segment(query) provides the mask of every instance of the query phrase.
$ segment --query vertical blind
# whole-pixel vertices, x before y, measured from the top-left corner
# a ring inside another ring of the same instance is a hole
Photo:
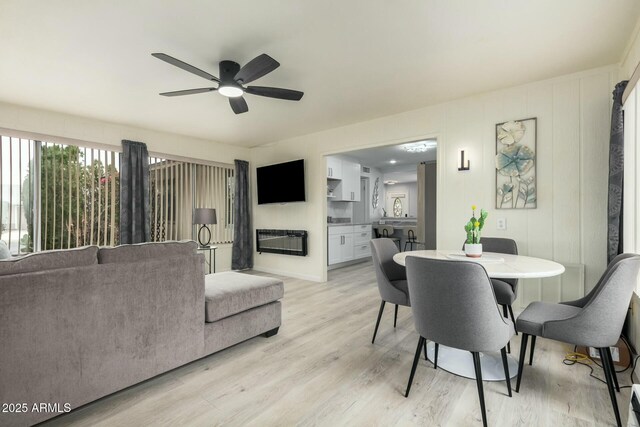
[[[36,149],[36,142],[31,140],[2,136],[0,140],[0,239],[6,243],[11,253],[15,255],[27,252],[31,244],[30,237],[33,224],[32,219],[32,194],[34,183],[34,177],[30,172],[33,168],[34,156]]]
[[[233,239],[232,215],[233,197],[233,178],[234,170],[232,166],[215,166],[168,160],[155,157],[150,157],[151,222],[152,241],[191,239],[194,231],[191,216],[194,208],[208,207],[216,209],[218,223],[211,227],[213,243],[230,243]]]
[[[7,243],[13,255],[41,250],[64,249],[89,245],[112,246],[119,244],[119,152],[110,150],[2,136],[0,140],[0,239]],[[233,241],[233,225],[232,221],[234,170],[232,165],[208,165],[150,157],[150,186],[152,241],[193,239],[196,233],[191,216],[194,208],[216,208],[218,224],[212,226],[212,243],[228,243]]]
[[[42,186],[41,199],[41,250],[62,249],[90,245],[113,246],[118,244],[119,206],[119,156],[113,151],[43,142],[41,160],[41,180]]]

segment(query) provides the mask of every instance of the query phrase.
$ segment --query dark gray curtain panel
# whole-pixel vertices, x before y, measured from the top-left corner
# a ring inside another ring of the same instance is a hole
[[[253,238],[250,213],[251,207],[250,198],[249,164],[247,161],[235,160],[235,183],[234,206],[234,233],[232,251],[232,270],[239,270],[249,269],[253,267]]]
[[[144,143],[124,140],[122,142],[123,150],[120,156],[120,244],[130,244],[150,241],[150,212],[149,189],[149,165],[147,148]]]
[[[616,85],[613,94],[613,105],[612,110],[609,154],[608,207],[607,261],[609,263],[619,254],[623,252],[623,241],[622,236],[623,218],[622,214],[623,210],[623,186],[624,164],[624,118],[622,106],[622,95],[627,85],[628,81],[622,81]]]

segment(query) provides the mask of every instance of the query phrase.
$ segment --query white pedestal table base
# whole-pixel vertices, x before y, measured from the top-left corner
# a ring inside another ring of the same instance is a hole
[[[476,379],[472,354],[468,351],[461,350],[441,345],[439,345],[438,358],[438,369],[442,369],[456,375],[472,379]],[[497,353],[480,353],[482,376],[483,381],[505,381],[505,377],[501,354]],[[516,378],[518,371],[518,364],[517,360],[509,355],[507,355],[507,359],[511,378]],[[427,345],[427,357],[432,363],[435,357],[435,343],[430,341]],[[515,387],[514,383],[511,387]]]

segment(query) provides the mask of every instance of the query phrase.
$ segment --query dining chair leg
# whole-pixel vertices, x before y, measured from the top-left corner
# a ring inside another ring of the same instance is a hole
[[[434,369],[437,369],[438,359],[439,343],[435,343],[435,350],[434,365]]]
[[[533,359],[535,346],[537,337],[534,335],[532,336],[531,337],[531,346],[529,360],[529,365],[532,366]]]
[[[425,338],[424,345],[424,352],[425,360],[428,360],[427,347],[427,341]]]
[[[426,341],[426,339],[420,336],[419,340],[414,358],[414,359],[410,376],[405,395],[405,397],[408,397],[412,383],[418,363],[422,349]]]
[[[617,392],[620,392],[620,390],[614,363],[612,358],[611,351],[609,347],[606,348],[606,349],[609,362],[610,370],[613,381]]]
[[[622,426],[616,397],[614,389],[612,373],[610,371],[610,363],[606,349],[607,348],[599,348],[599,351],[602,362],[608,389],[614,412],[616,420],[617,426],[621,427]]]
[[[511,305],[508,305],[508,310],[509,312],[514,325],[515,334],[518,335],[518,332],[516,328],[515,327],[516,323],[516,319],[513,313],[513,310]]]
[[[511,353],[510,342],[510,340],[507,344],[507,350],[509,354]]]
[[[473,356],[474,365],[477,385],[480,403],[481,411],[482,415],[483,425],[485,427],[487,426],[486,412],[484,396],[483,387],[482,374],[481,369],[480,356],[478,352],[471,352]]]
[[[503,317],[507,318],[508,319],[509,317],[508,312],[507,305],[502,305],[503,313]]]
[[[509,397],[512,397],[511,380],[509,370],[508,361],[506,352],[505,348],[502,348],[501,351],[502,361],[505,374],[507,388]]]
[[[381,303],[374,332],[372,341],[372,345],[374,343],[378,329],[382,315],[384,310],[385,304],[386,303],[383,299],[381,302]]]
[[[517,378],[516,387],[515,392],[519,392],[521,380],[523,372],[526,353],[527,343],[529,335],[523,332],[522,336],[521,347],[520,351],[519,364],[519,368]]]
[[[395,305],[394,320],[394,328],[396,328],[397,321],[398,309],[398,304]]]

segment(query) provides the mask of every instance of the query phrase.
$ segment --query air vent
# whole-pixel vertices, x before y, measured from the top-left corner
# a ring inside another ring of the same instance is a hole
[[[363,173],[370,173],[370,167],[362,166],[361,168]]]

